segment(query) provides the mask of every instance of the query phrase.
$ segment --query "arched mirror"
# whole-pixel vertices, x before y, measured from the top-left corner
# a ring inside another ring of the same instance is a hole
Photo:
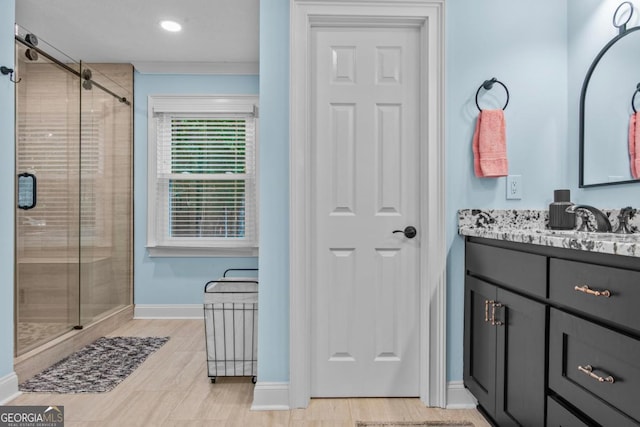
[[[629,142],[630,132],[630,122],[635,109],[640,111],[640,95],[636,96],[640,82],[640,57],[637,53],[640,47],[640,25],[627,29],[626,26],[634,12],[630,2],[623,2],[614,13],[613,23],[619,30],[619,34],[603,47],[590,66],[583,83],[580,102],[580,168],[579,187],[589,187],[633,182],[637,181],[638,175],[631,172],[633,160]],[[636,151],[640,153],[640,145]]]

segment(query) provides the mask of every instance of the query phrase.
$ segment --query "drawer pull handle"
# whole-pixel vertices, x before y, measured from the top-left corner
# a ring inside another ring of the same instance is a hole
[[[485,322],[489,322],[489,304],[493,304],[494,301],[485,300]]]
[[[598,297],[599,296],[609,297],[611,296],[611,292],[609,290],[605,290],[601,291],[590,289],[588,285],[578,286],[576,285],[574,288],[575,290],[580,292]]]
[[[578,366],[578,370],[579,370],[592,378],[596,379],[597,381],[602,383],[603,382],[614,383],[615,381],[613,377],[611,376],[603,377],[598,375],[593,372],[593,368],[590,364],[585,366]]]
[[[491,325],[494,326],[499,326],[503,325],[503,322],[495,319],[495,309],[496,307],[500,307],[504,306],[499,302],[491,301],[492,305],[491,321]]]

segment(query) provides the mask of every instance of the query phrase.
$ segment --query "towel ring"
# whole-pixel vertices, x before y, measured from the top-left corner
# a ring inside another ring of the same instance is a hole
[[[637,94],[640,93],[640,83],[637,84],[636,91],[635,91],[631,101],[631,105],[634,113],[637,113],[637,111],[635,107],[635,99]]]
[[[630,21],[634,13],[634,8],[633,4],[629,1],[625,1],[619,5],[615,11],[612,19],[614,28],[616,28],[622,33],[626,31],[626,26]],[[623,10],[623,6],[628,6],[627,13],[628,11],[628,16],[624,20],[624,14],[625,10]],[[620,13],[622,19],[618,19]]]
[[[475,98],[476,105],[479,111],[483,111],[482,110],[479,105],[478,98],[481,89],[490,90],[492,89],[494,84],[497,83],[501,85],[504,89],[506,93],[507,97],[504,107],[501,109],[505,110],[509,102],[509,92],[506,86],[502,82],[498,80],[495,77],[489,80],[485,80],[481,86],[477,90]]]

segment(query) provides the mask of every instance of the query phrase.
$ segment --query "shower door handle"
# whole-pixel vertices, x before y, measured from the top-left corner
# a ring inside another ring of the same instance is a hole
[[[36,207],[37,199],[37,179],[35,175],[30,173],[24,173],[18,175],[18,209],[28,210]]]

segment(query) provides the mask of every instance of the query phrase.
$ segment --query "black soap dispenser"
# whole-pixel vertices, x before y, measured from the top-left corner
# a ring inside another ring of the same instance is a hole
[[[554,202],[549,205],[549,228],[553,230],[570,230],[575,228],[575,213],[570,213],[566,212],[567,208],[574,204],[570,201],[570,190],[566,189],[561,189],[557,190],[554,190]]]

